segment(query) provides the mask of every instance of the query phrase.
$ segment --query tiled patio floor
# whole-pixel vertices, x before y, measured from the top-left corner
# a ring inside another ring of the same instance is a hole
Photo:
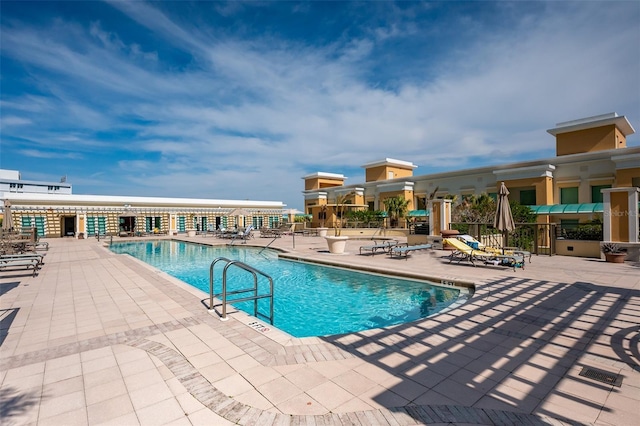
[[[2,425],[51,425],[97,424],[272,425],[553,424],[576,423],[611,425],[636,425],[640,412],[640,274],[637,264],[608,264],[595,259],[537,256],[522,270],[447,264],[443,252],[415,252],[408,260],[356,255],[363,241],[349,241],[346,255],[327,255],[322,238],[297,236],[278,239],[274,245],[299,258],[452,281],[474,282],[477,288],[469,302],[449,312],[414,323],[340,336],[295,339],[269,326],[267,332],[248,324],[254,319],[238,311],[226,323],[207,311],[201,302],[205,295],[130,257],[113,254],[96,240],[52,239],[40,274],[34,278],[24,271],[0,271],[1,320],[0,351],[0,394]],[[584,366],[623,376],[620,388],[579,375]],[[226,243],[210,236],[190,239],[202,243]],[[254,239],[250,243],[266,245],[270,240]]]

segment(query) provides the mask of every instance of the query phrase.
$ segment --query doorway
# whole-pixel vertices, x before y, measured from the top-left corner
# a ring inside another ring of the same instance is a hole
[[[70,237],[74,237],[76,234],[76,216],[66,216],[62,218],[63,222],[63,235],[61,236]]]
[[[119,219],[119,232],[133,233],[135,230],[136,221],[136,217],[134,216],[121,216]]]

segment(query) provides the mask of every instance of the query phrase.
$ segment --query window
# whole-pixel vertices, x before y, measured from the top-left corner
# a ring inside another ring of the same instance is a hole
[[[602,203],[603,201],[603,195],[601,191],[602,189],[606,189],[611,188],[611,185],[596,185],[591,187],[591,192],[592,203]]]
[[[520,193],[520,204],[525,205],[536,205],[536,190],[534,189],[532,190],[521,190]]]
[[[156,229],[160,230],[162,229],[161,224],[161,217],[146,217],[145,224],[145,231],[149,233],[149,232],[153,232]]]
[[[579,203],[578,198],[578,187],[569,187],[565,188],[560,188],[560,204],[575,204]]]
[[[394,177],[394,173],[393,171],[389,171],[388,174],[388,179],[393,179]]]

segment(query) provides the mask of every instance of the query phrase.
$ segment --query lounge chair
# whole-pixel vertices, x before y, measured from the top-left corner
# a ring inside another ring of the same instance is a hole
[[[22,253],[18,254],[0,254],[0,261],[7,260],[29,260],[34,259],[39,263],[37,264],[41,265],[45,262],[43,262],[44,255],[36,253]]]
[[[380,243],[376,243],[372,245],[361,246],[359,249],[359,252],[362,256],[363,252],[370,252],[372,256],[375,255],[378,250],[380,250],[384,252],[388,252],[391,248],[398,246],[398,240],[388,240]]]
[[[524,260],[523,256],[514,254],[508,255],[497,254],[475,249],[456,238],[443,238],[443,243],[451,246],[455,249],[450,255],[450,263],[457,259],[458,263],[464,261],[468,261],[475,267],[477,261],[482,262],[486,265],[504,266],[511,267],[515,270],[517,266],[524,268]]]
[[[234,244],[233,243],[236,239],[240,239],[243,240],[243,243],[246,244],[246,240],[253,238],[252,232],[254,228],[253,229],[253,225],[248,225],[245,230],[237,232],[236,234],[232,236],[232,240],[230,244]]]
[[[473,248],[487,252],[499,255],[519,255],[524,258],[528,257],[529,263],[531,263],[531,252],[517,248],[513,247],[509,247],[501,248],[486,245],[469,235],[465,234],[457,235],[457,238]]]
[[[40,266],[39,261],[35,258],[5,258],[0,260],[0,270],[5,270],[5,268],[26,268],[27,270],[31,269],[33,272],[33,276],[35,277]]]
[[[390,249],[389,254],[392,259],[395,256],[401,257],[404,256],[406,261],[408,259],[408,255],[413,251],[423,250],[427,249],[431,249],[433,248],[432,244],[418,244],[416,245],[399,245]]]

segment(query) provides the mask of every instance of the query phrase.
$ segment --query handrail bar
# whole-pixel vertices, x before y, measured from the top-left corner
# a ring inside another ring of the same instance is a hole
[[[269,243],[258,252],[258,254],[260,254],[266,249],[279,238],[279,236],[275,236]]]
[[[210,284],[209,311],[215,310],[213,302],[214,297],[222,296],[222,312],[221,319],[226,321],[227,296],[237,294],[253,291],[254,295],[248,297],[233,299],[232,302],[254,301],[254,316],[258,317],[258,299],[270,298],[270,314],[268,318],[270,323],[273,324],[273,313],[274,309],[273,296],[273,280],[269,275],[238,260],[233,260],[223,257],[218,257],[211,262],[210,269]],[[235,266],[252,274],[254,279],[254,284],[253,288],[234,290],[227,293],[226,277],[227,271],[231,266]],[[223,269],[222,288],[222,293],[214,294],[214,281],[215,283],[214,266],[220,261],[227,262]],[[269,294],[258,295],[258,274],[269,280]]]

